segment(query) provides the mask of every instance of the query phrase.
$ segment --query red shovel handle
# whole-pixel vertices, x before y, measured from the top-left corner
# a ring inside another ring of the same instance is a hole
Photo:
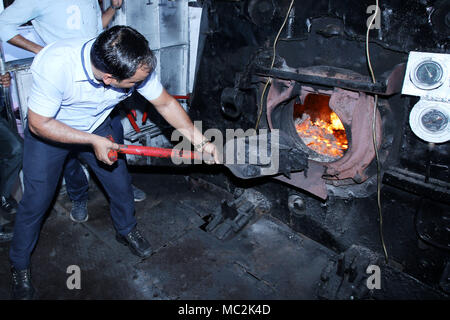
[[[111,161],[116,161],[118,157],[118,153],[129,154],[134,155],[155,157],[162,158],[170,158],[172,157],[190,159],[202,159],[205,161],[214,162],[214,159],[208,154],[202,154],[198,152],[185,151],[173,149],[154,147],[147,146],[129,145],[119,144],[119,150],[111,150],[108,152],[108,156]],[[114,142],[114,140],[110,134],[107,138]]]
[[[117,150],[113,150],[111,149],[108,153],[108,158],[112,161],[114,162],[117,161],[118,157],[118,153]],[[109,135],[106,137],[113,142],[114,142],[113,136]]]

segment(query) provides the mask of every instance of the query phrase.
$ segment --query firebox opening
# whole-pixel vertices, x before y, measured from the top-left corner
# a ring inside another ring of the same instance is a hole
[[[294,107],[293,117],[296,130],[299,136],[307,146],[321,156],[325,156],[324,161],[335,161],[342,157],[348,148],[348,140],[346,135],[345,128],[337,115],[329,106],[330,95],[317,94],[309,93],[305,99],[304,104],[296,103]]]

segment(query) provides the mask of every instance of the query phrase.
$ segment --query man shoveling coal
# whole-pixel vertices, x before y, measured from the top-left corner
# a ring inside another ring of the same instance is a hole
[[[168,94],[159,81],[155,72],[156,60],[145,38],[134,29],[124,26],[114,26],[93,39],[74,39],[58,41],[46,47],[36,56],[31,67],[33,83],[28,103],[28,125],[24,134],[24,195],[18,207],[10,253],[13,280],[12,297],[16,299],[31,299],[35,291],[31,283],[30,266],[30,257],[39,236],[42,221],[54,195],[66,157],[71,152],[77,152],[86,162],[98,178],[110,199],[110,211],[117,240],[129,246],[132,252],[141,257],[148,257],[152,251],[150,244],[137,229],[131,179],[123,159],[112,162],[108,156],[109,151],[118,149],[118,145],[105,137],[114,136],[108,116],[117,104],[129,96],[136,90],[143,95],[172,126],[185,134],[197,150],[212,155],[216,163],[220,162],[215,146],[199,132],[177,100]]]

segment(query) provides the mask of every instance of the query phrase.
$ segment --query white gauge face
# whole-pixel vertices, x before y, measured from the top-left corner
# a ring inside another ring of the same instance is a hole
[[[411,80],[416,87],[420,89],[429,90],[435,89],[439,87],[444,83],[445,77],[445,70],[443,66],[439,61],[432,59],[427,59],[418,64],[411,72]]]
[[[410,126],[414,133],[420,138],[428,142],[439,143],[450,141],[450,104],[424,100],[421,99],[413,108],[410,114]]]
[[[431,132],[437,132],[435,133],[442,131],[447,127],[449,120],[446,114],[445,115],[442,111],[435,109],[431,109],[427,110],[421,114],[421,122],[424,128],[427,130]]]

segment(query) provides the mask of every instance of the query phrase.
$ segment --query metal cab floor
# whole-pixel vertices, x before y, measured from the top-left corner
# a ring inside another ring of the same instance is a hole
[[[259,216],[231,239],[221,240],[200,228],[205,222],[204,218],[219,206],[222,198],[220,192],[194,188],[185,176],[161,174],[133,174],[133,183],[147,193],[147,199],[136,204],[136,215],[139,228],[151,244],[154,252],[148,259],[141,259],[133,255],[128,248],[117,242],[109,213],[109,205],[101,190],[92,183],[89,192],[89,221],[80,224],[72,222],[69,218],[71,203],[66,195],[59,195],[42,228],[40,238],[32,257],[32,281],[37,290],[35,299],[267,299],[315,299],[321,272],[334,252],[314,241],[295,232],[284,224],[267,214]],[[0,299],[9,299],[11,284],[8,257],[9,243],[1,243],[0,251]],[[66,269],[72,265],[79,266],[81,273],[81,289],[68,289],[66,282],[70,275]]]

